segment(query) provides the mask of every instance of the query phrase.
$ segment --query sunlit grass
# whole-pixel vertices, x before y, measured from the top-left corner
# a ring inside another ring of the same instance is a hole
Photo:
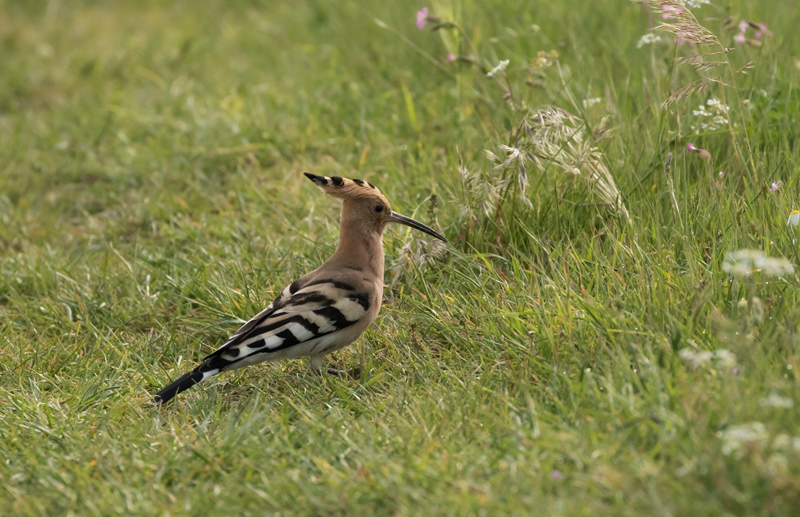
[[[764,9],[733,2],[730,16],[767,23],[772,33],[760,47],[741,45],[727,56],[734,70],[754,59],[756,67],[726,90],[737,126],[692,134],[693,109],[719,94],[719,85],[662,108],[670,94],[704,75],[672,62],[675,46],[667,41],[635,48],[650,23],[641,5],[621,2],[461,2],[450,11],[469,39],[457,52],[477,59],[448,61],[455,39],[415,28],[417,5],[386,2],[209,2],[15,3],[0,18],[0,45],[4,58],[0,95],[0,340],[0,505],[12,514],[389,514],[794,515],[800,504],[798,329],[797,276],[731,275],[723,268],[729,252],[749,248],[800,266],[795,228],[785,225],[798,191],[799,45],[793,35],[800,13],[783,3]],[[301,172],[364,178],[378,185],[399,211],[442,228],[451,242],[445,253],[430,253],[397,227],[386,232],[388,302],[361,342],[331,357],[335,363],[364,370],[361,380],[315,377],[303,361],[264,365],[214,377],[159,411],[146,404],[151,394],[201,359],[293,279],[321,264],[335,249],[339,208],[304,179]],[[484,150],[498,153],[526,112],[550,104],[569,110],[594,130],[606,115],[614,133],[596,143],[631,218],[627,221],[588,184],[558,170],[527,168],[526,204],[506,182],[516,170],[494,169]],[[721,11],[704,5],[697,16],[732,47],[736,32],[721,29]],[[509,60],[507,84],[485,76],[502,60]],[[559,60],[550,66],[535,65],[539,50]],[[711,154],[707,161],[686,150],[689,143]],[[429,4],[431,15],[447,12],[446,5]]]

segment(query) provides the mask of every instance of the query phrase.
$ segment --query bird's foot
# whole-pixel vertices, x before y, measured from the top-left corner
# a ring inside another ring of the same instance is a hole
[[[332,376],[343,377],[348,377],[354,379],[361,379],[361,368],[356,368],[349,370],[344,371],[342,370],[338,370],[334,368],[327,368],[327,374]]]

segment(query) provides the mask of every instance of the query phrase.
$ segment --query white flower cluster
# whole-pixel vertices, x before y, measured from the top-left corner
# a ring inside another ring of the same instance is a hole
[[[767,432],[763,423],[759,422],[753,422],[733,427],[717,432],[717,437],[722,440],[722,451],[726,456],[736,452],[737,457],[741,457],[743,453],[742,448],[746,445],[752,443],[760,444],[767,439]]]
[[[689,348],[685,348],[679,351],[679,357],[688,363],[693,370],[713,363],[719,369],[730,370],[736,366],[736,358],[733,353],[725,349],[721,349],[713,351],[702,351],[696,352]]]
[[[773,448],[781,450],[791,450],[800,451],[800,437],[794,436],[795,437],[785,434],[778,434],[774,439],[772,443]]]
[[[714,131],[728,124],[728,107],[717,99],[713,98],[707,101],[708,108],[701,104],[697,110],[693,110],[693,114],[698,118],[699,125],[693,125],[692,128],[697,135],[701,129],[704,131]]]
[[[783,258],[774,258],[766,256],[762,251],[743,249],[728,254],[721,268],[728,273],[737,276],[746,276],[752,274],[753,272],[760,271],[769,276],[780,277],[793,274],[794,270],[793,265],[787,260]]]
[[[693,8],[699,8],[703,5],[707,5],[710,4],[710,0],[678,0],[684,7]]]
[[[794,404],[793,399],[787,397],[783,397],[772,391],[769,396],[763,398],[759,400],[759,405],[763,407],[770,407],[782,409],[791,409]]]
[[[487,74],[488,77],[492,77],[499,73],[500,72],[504,71],[508,65],[510,61],[511,60],[501,60],[498,65],[491,70]]]
[[[769,440],[769,434],[762,422],[752,422],[732,427],[715,433],[722,441],[722,452],[727,456],[734,454],[737,459],[742,458],[750,446],[755,445],[766,450],[769,455],[766,459],[765,466],[768,471],[785,470],[786,464],[786,459],[782,452],[800,452],[800,437],[782,433]]]
[[[641,48],[647,44],[652,44],[662,40],[659,36],[652,33],[647,33],[641,37],[637,44],[637,48]]]
[[[698,9],[704,5],[707,5],[711,3],[711,0],[677,0],[685,7],[690,7],[693,9]]]
[[[585,99],[582,101],[583,105],[584,108],[588,108],[592,106],[601,102],[601,98],[599,97],[595,97],[597,98],[591,98]]]

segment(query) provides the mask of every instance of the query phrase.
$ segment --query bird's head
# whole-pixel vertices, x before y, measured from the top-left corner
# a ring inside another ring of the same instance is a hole
[[[383,194],[372,184],[359,179],[349,179],[336,176],[330,177],[304,173],[307,177],[326,193],[343,200],[343,208],[342,225],[355,226],[361,229],[381,235],[387,223],[392,222],[399,223],[421,231],[445,242],[447,241],[443,236],[429,227],[411,218],[393,211],[390,204]]]

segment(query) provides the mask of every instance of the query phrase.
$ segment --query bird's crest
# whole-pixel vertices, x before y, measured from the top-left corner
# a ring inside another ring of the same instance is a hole
[[[381,192],[372,184],[360,179],[351,179],[334,176],[331,177],[316,175],[307,172],[303,174],[317,185],[323,191],[331,196],[343,199],[352,198],[383,198]]]

